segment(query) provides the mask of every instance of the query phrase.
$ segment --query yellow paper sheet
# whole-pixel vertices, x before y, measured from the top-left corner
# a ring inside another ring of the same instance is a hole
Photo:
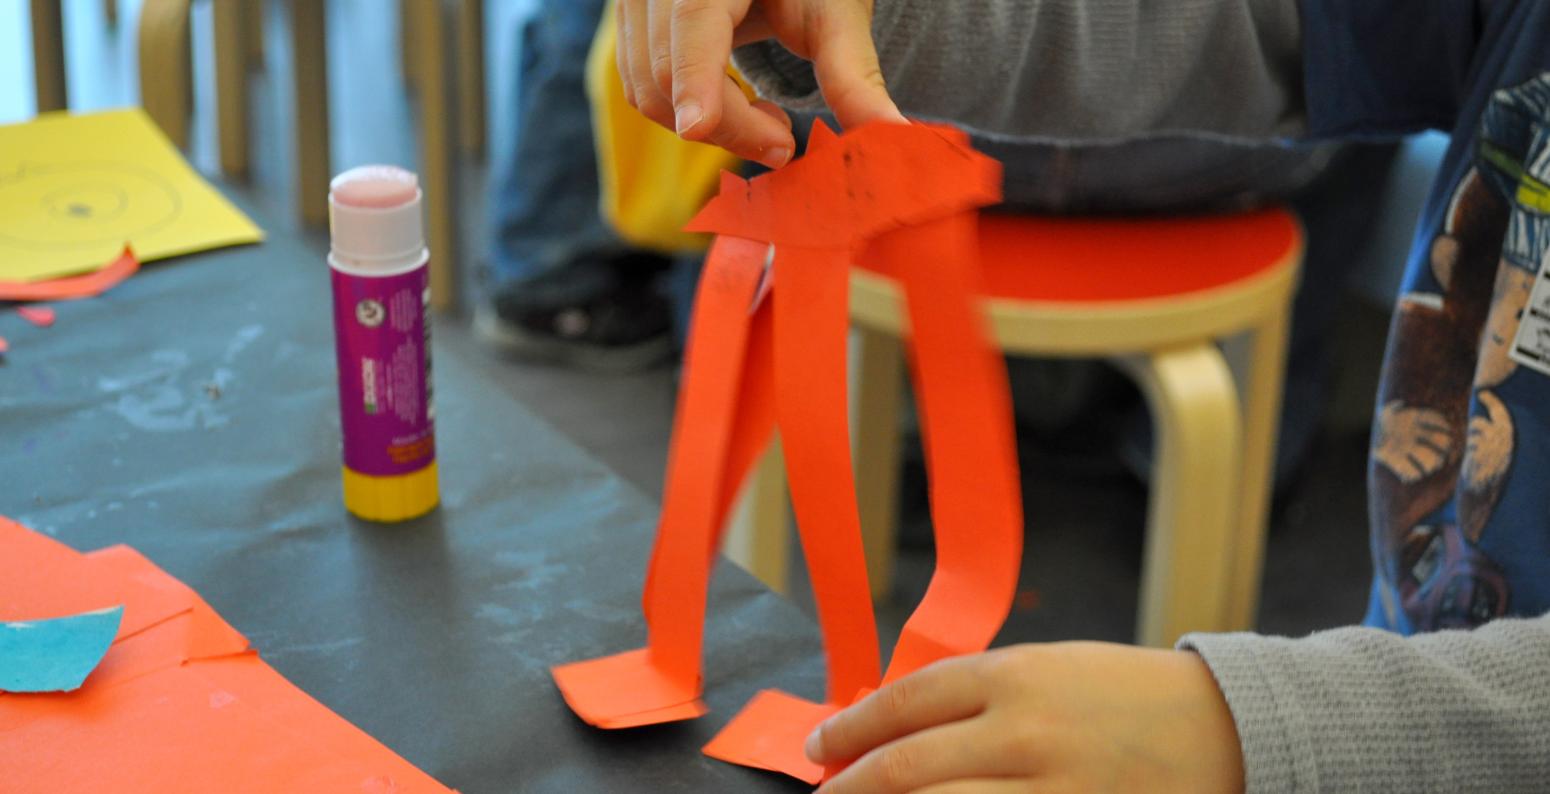
[[[264,233],[197,174],[149,118],[139,108],[86,114],[47,114],[29,122],[0,127],[0,281],[38,281],[88,272],[109,265],[128,243],[142,262],[224,246],[261,241]]]

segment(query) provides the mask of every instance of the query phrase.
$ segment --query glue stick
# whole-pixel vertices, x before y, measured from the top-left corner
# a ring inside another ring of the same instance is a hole
[[[430,512],[439,501],[434,438],[434,400],[431,379],[428,270],[429,254],[424,244],[421,209],[422,194],[415,174],[393,166],[363,166],[337,175],[330,185],[331,269],[343,454],[343,497],[346,510],[361,518],[385,523],[407,520]]]

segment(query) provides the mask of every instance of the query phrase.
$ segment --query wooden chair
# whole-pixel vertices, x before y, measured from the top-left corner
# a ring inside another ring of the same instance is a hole
[[[36,111],[41,113],[68,108],[61,0],[30,0],[30,19],[34,66],[34,76]]]
[[[1242,214],[1170,219],[1101,219],[986,216],[981,225],[987,311],[997,343],[1009,354],[1109,358],[1135,377],[1147,397],[1157,430],[1137,637],[1142,644],[1165,647],[1186,631],[1252,628],[1257,609],[1289,316],[1303,249],[1301,229],[1294,216],[1281,208]],[[897,285],[867,269],[864,255],[852,274],[850,307],[855,332],[852,425],[863,533],[874,597],[891,591],[900,457],[899,424],[906,326]],[[785,584],[789,532],[784,511],[784,483],[777,450],[757,469],[726,552],[768,583]],[[1252,336],[1247,384],[1241,396],[1217,342],[1244,332]],[[1029,504],[1030,521],[1038,521],[1039,505]]]

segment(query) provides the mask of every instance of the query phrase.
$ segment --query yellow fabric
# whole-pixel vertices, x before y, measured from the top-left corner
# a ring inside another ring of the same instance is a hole
[[[682,228],[717,190],[720,170],[737,170],[741,161],[718,147],[685,141],[641,114],[626,102],[615,58],[617,31],[612,1],[595,36],[587,64],[587,87],[592,110],[600,179],[602,216],[626,242],[667,253],[705,250],[709,236],[682,232]],[[746,93],[752,91],[739,80]]]

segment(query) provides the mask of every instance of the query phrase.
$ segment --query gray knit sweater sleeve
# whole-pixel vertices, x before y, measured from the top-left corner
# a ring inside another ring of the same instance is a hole
[[[1294,136],[1303,129],[1298,10],[1295,0],[1171,0],[1164,2],[1110,0],[875,0],[873,32],[884,77],[901,110],[913,117],[953,121],[983,139],[1115,141],[1175,134],[1207,134],[1251,140]],[[734,61],[762,95],[790,109],[814,111],[823,107],[811,66],[771,41],[739,48]]]
[[[1296,640],[1247,634],[1187,635],[1179,646],[1197,651],[1210,667],[1232,711],[1242,745],[1249,792],[1550,792],[1550,614],[1536,619],[1501,619],[1473,631],[1445,631],[1406,638],[1384,631],[1365,628],[1336,629]]]

